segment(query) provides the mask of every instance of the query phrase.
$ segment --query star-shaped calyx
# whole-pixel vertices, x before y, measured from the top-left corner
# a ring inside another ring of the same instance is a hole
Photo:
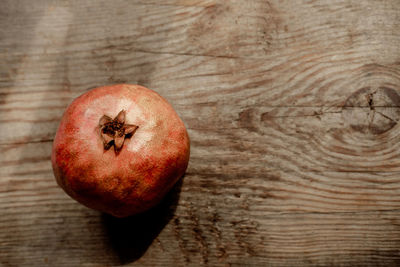
[[[114,150],[117,154],[121,149],[126,138],[130,138],[134,134],[138,127],[139,126],[127,124],[125,122],[126,113],[125,110],[121,110],[115,118],[113,119],[106,115],[102,116],[99,121],[100,133],[104,145],[104,149],[107,150],[114,144]]]

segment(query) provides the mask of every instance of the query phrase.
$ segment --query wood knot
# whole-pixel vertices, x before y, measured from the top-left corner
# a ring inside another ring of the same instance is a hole
[[[353,130],[364,134],[375,135],[382,134],[392,129],[396,125],[400,118],[400,95],[397,90],[384,86],[378,87],[365,87],[352,94],[346,101],[342,112],[345,123]]]

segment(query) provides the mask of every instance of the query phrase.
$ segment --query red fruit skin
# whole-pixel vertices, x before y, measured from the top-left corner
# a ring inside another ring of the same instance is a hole
[[[53,143],[52,156],[52,163],[54,174],[58,184],[71,197],[87,207],[110,214],[117,217],[125,217],[142,212],[156,205],[183,175],[187,167],[190,153],[190,143],[187,131],[183,123],[169,103],[154,91],[138,85],[120,84],[93,89],[75,99],[68,107],[63,116]],[[122,110],[126,110],[126,123],[140,126],[131,138],[126,138],[120,153],[116,154],[113,147],[105,151],[100,135],[99,120],[104,114],[113,118]]]

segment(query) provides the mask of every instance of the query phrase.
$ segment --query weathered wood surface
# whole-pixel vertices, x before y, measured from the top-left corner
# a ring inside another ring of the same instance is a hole
[[[125,264],[136,266],[306,266],[310,265],[363,266],[398,266],[400,262],[400,142],[400,2],[396,0],[368,1],[331,0],[311,1],[285,0],[218,0],[54,1],[2,0],[0,4],[0,145],[0,266],[111,266]],[[138,83],[154,89],[170,101],[187,125],[191,139],[191,160],[186,176],[159,207],[143,215],[120,220],[89,210],[70,199],[54,182],[50,161],[52,140],[64,109],[76,96],[95,86],[121,82]]]

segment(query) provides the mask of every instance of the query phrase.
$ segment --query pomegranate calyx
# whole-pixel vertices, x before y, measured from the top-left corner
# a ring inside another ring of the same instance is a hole
[[[115,118],[113,119],[106,115],[104,115],[99,119],[100,136],[103,142],[104,150],[109,150],[114,144],[114,150],[117,154],[122,148],[125,140],[125,138],[130,138],[134,134],[138,127],[137,125],[126,124],[125,122],[126,114],[125,110],[121,110]]]

